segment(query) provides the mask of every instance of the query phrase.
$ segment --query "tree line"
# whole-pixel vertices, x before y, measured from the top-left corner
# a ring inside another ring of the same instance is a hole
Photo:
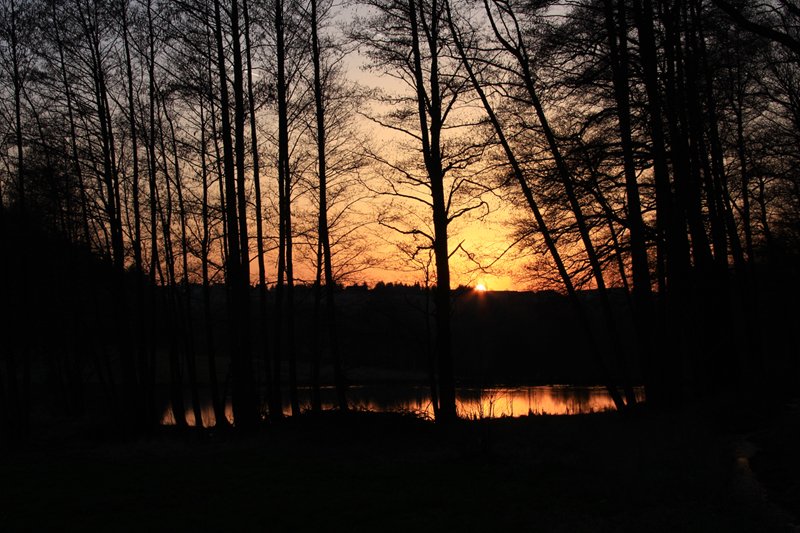
[[[155,394],[160,363],[169,366],[171,406],[178,425],[185,425],[184,387],[187,382],[196,421],[200,419],[199,382],[207,380],[217,423],[225,425],[225,384],[218,383],[218,357],[227,356],[234,423],[243,429],[259,424],[263,405],[271,420],[281,419],[285,382],[292,414],[299,414],[294,285],[313,279],[315,318],[311,408],[320,410],[320,368],[330,362],[340,410],[347,410],[347,382],[337,332],[336,287],[371,265],[366,226],[386,229],[404,262],[421,271],[432,296],[431,394],[437,421],[457,418],[453,367],[451,261],[456,253],[484,268],[455,230],[501,206],[514,217],[514,248],[529,257],[529,276],[567,292],[575,307],[575,331],[588,338],[618,410],[636,403],[633,384],[641,375],[649,405],[675,405],[699,382],[723,392],[764,382],[766,374],[760,314],[764,281],[792,275],[800,236],[798,52],[797,7],[790,2],[756,3],[719,0],[581,0],[555,3],[508,0],[368,0],[341,5],[328,0],[3,0],[0,4],[0,126],[3,140],[0,198],[3,299],[16,316],[4,324],[0,388],[4,425],[23,432],[30,422],[32,383],[45,373],[78,397],[87,372],[104,383],[122,421],[138,431],[158,421]],[[67,314],[63,342],[32,342],[30,335],[44,317],[43,305]],[[83,283],[44,293],[49,249]],[[635,354],[627,350],[610,290],[622,287],[635,325]],[[601,324],[588,315],[577,292],[594,288],[603,310]],[[356,62],[386,81],[380,89],[361,86],[353,80]],[[211,288],[225,282],[225,318],[215,315]]]

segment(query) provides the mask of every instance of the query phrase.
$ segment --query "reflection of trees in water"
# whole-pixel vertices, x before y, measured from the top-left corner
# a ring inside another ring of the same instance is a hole
[[[565,414],[580,414],[608,410],[613,408],[613,403],[606,390],[599,387],[553,387],[546,392],[551,396],[553,404],[559,404],[563,405]]]
[[[513,416],[519,416],[531,414],[581,414],[613,409],[613,402],[605,389],[600,387],[546,386],[531,387],[470,389],[458,390],[459,410],[460,415],[466,418],[479,418]]]
[[[613,402],[604,387],[552,386],[500,388],[465,388],[457,390],[457,407],[459,416],[469,419],[512,416],[522,416],[532,414],[582,414],[613,409]],[[353,386],[348,392],[352,409],[379,412],[411,412],[427,418],[433,418],[429,389],[421,386]],[[323,409],[330,410],[336,408],[336,393],[334,387],[324,387],[320,390]],[[213,409],[209,396],[201,394],[201,410],[205,426],[213,425],[214,418]],[[311,389],[302,387],[298,392],[301,410],[309,410],[311,406]],[[165,404],[162,419],[162,424],[175,424],[170,406]],[[191,403],[186,401],[186,411],[189,425],[194,425]],[[643,400],[643,392],[638,388],[636,396]],[[229,401],[225,411],[231,420]],[[290,413],[288,402],[284,407],[285,412]]]
[[[430,403],[430,394],[427,388],[413,386],[415,387],[355,387],[349,392],[354,408],[372,411],[407,411],[425,413]]]
[[[560,403],[564,404],[567,414],[577,414],[591,412],[597,410],[602,410],[602,397],[608,397],[603,391],[593,391],[589,389],[583,389],[577,388],[569,390],[559,388],[555,388],[549,391],[555,403]]]

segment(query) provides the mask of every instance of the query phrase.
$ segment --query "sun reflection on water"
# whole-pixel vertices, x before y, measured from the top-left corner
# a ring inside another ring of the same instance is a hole
[[[614,410],[613,402],[604,386],[588,386],[552,385],[548,386],[476,388],[462,388],[457,390],[457,411],[460,417],[468,419],[494,418],[544,414],[553,415],[573,415]],[[426,418],[433,418],[434,414],[427,387],[408,386],[383,387],[359,386],[348,389],[349,406],[355,410],[378,412],[410,412]],[[335,392],[332,387],[323,387],[322,392],[322,408],[328,410],[335,408]],[[203,425],[207,427],[213,425],[215,420],[213,409],[210,401],[204,401],[201,406]],[[163,411],[161,423],[167,425],[176,424],[171,407],[167,405]],[[310,389],[300,389],[302,411],[310,410]],[[190,426],[195,426],[195,417],[191,404],[187,401],[186,420]],[[225,414],[229,421],[233,422],[232,406],[229,400],[225,406]],[[644,391],[640,388],[635,391],[639,400],[644,400]],[[287,402],[283,408],[284,415],[291,415],[291,409]]]

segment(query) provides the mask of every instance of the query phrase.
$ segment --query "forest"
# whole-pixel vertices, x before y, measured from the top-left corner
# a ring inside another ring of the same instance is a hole
[[[353,0],[1,0],[0,5],[0,297],[6,318],[0,322],[0,440],[26,439],[47,412],[74,418],[101,404],[111,432],[145,435],[160,424],[165,394],[180,427],[208,390],[218,426],[241,432],[281,421],[287,397],[292,417],[302,414],[297,387],[311,387],[311,412],[321,411],[319,388],[334,386],[338,411],[348,411],[349,369],[390,349],[391,330],[417,331],[408,347],[428,386],[437,425],[456,422],[456,384],[464,377],[465,326],[457,309],[477,276],[512,256],[518,288],[550,293],[558,311],[519,305],[503,334],[506,351],[520,345],[535,321],[554,315],[559,339],[543,341],[552,349],[581,354],[573,379],[604,385],[620,413],[636,410],[635,386],[643,385],[648,410],[677,408],[706,395],[731,395],[766,402],[795,394],[800,376],[796,333],[800,239],[800,8],[790,0],[755,2],[732,0]],[[414,327],[401,318],[358,330],[370,317],[354,294],[377,300],[391,292],[391,283],[374,286],[375,272],[402,271],[413,280]],[[507,240],[500,251],[480,248],[482,223],[501,218]],[[537,362],[533,359],[512,374],[535,381]],[[232,421],[223,415],[227,400],[232,403]]]

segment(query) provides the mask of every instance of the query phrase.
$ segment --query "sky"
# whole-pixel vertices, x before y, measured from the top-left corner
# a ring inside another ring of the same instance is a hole
[[[451,225],[448,237],[451,254],[451,286],[456,287],[460,285],[473,286],[481,284],[490,290],[525,290],[531,288],[530,282],[523,275],[525,260],[519,258],[519,249],[509,249],[509,245],[513,240],[511,222],[514,207],[490,194],[483,197],[489,205],[489,212],[481,211],[481,217],[466,216]],[[380,264],[362,272],[359,277],[371,286],[380,281],[409,283],[424,282],[424,274],[421,266],[412,265],[395,244],[404,242],[402,236],[384,228],[373,227],[373,251]],[[366,59],[356,52],[347,56],[347,75],[349,79],[365,87],[393,93],[403,89],[395,78],[365,69]],[[362,118],[358,126],[381,145],[381,153],[402,151],[403,136]],[[372,212],[373,221],[382,209],[381,200],[364,209]],[[373,103],[373,112],[377,112]],[[461,249],[456,250],[460,243]]]

